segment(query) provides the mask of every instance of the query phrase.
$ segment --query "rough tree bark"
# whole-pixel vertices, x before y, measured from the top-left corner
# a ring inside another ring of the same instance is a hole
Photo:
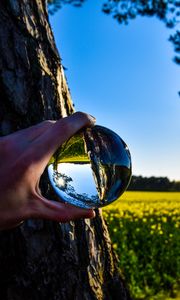
[[[100,212],[97,210],[97,217],[93,220],[79,221],[62,224],[40,220],[36,221],[30,220],[24,223],[21,227],[7,231],[0,232],[0,299],[5,300],[47,300],[68,300],[119,299],[126,300],[130,298],[116,265],[116,259],[113,253],[107,229]],[[0,135],[6,135],[17,130],[37,123],[46,119],[56,119],[72,113],[73,106],[51,30],[49,26],[45,0],[0,0],[0,7]],[[46,174],[44,174],[41,185],[43,193],[52,198],[52,192],[49,188]]]

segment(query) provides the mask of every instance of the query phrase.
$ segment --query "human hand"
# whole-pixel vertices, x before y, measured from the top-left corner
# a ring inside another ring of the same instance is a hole
[[[79,218],[91,218],[95,215],[93,210],[82,209],[77,207],[55,201],[51,201],[43,197],[39,188],[39,181],[41,176],[51,157],[58,147],[83,127],[93,125],[94,121],[92,117],[81,112],[77,112],[70,116],[56,121],[45,121],[34,126],[16,132],[4,137],[0,137],[0,224],[0,229],[7,229],[16,226],[26,219],[35,218],[47,219],[60,222],[65,222]]]

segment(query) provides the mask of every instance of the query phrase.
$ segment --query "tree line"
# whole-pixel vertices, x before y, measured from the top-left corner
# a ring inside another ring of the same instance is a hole
[[[150,177],[136,176],[132,176],[132,178],[128,188],[128,190],[139,191],[180,191],[180,181],[171,181],[166,177],[153,177],[155,176]]]

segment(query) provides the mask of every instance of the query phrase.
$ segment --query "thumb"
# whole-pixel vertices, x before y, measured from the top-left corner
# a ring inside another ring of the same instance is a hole
[[[33,204],[37,203],[30,208],[30,212],[29,213],[31,218],[45,219],[64,223],[67,222],[82,218],[94,218],[95,214],[94,210],[90,209],[83,209],[66,203],[62,203],[50,200],[47,199],[39,195],[37,201]]]

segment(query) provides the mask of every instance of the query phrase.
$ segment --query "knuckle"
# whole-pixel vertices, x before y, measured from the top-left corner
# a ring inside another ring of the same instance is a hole
[[[87,125],[94,124],[95,122],[95,118],[88,114],[83,112],[77,112],[76,111],[75,116],[82,125]]]
[[[88,114],[87,114],[83,112],[77,111],[79,112],[74,113],[74,117],[75,115],[78,119],[87,120],[88,120]]]

